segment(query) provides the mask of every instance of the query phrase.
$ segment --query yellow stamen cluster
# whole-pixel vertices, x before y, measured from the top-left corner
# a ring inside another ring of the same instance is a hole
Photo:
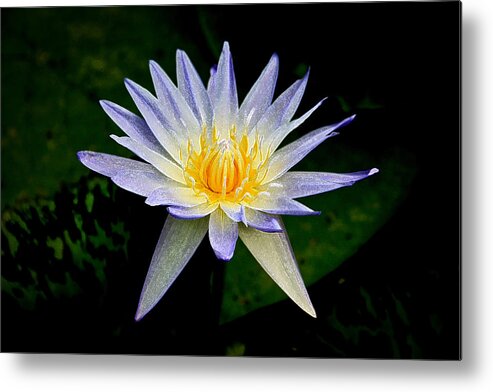
[[[211,203],[223,201],[240,203],[251,201],[259,192],[258,188],[266,174],[266,164],[269,152],[262,152],[261,139],[258,134],[249,137],[245,132],[238,138],[236,129],[232,128],[226,137],[220,136],[215,127],[209,134],[205,128],[200,137],[198,147],[194,147],[192,143],[188,142],[187,155],[183,161],[184,176],[187,183],[197,194],[205,195]]]

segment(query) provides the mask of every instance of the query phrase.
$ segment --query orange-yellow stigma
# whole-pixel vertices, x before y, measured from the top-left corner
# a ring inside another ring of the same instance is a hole
[[[205,128],[200,137],[200,145],[197,150],[193,148],[191,143],[188,144],[188,153],[184,163],[184,174],[188,185],[192,187],[196,193],[205,195],[211,203],[220,201],[239,202],[247,202],[259,193],[258,187],[265,176],[265,162],[268,155],[262,154],[259,135],[252,137],[254,143],[250,143],[249,136],[244,133],[238,141],[234,127],[226,137],[220,138],[214,127],[212,134],[207,134]]]

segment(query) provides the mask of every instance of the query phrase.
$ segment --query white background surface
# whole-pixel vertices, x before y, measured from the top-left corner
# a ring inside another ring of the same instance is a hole
[[[249,391],[253,390],[290,391],[419,391],[486,391],[493,387],[493,324],[492,319],[493,301],[493,259],[490,245],[493,241],[492,214],[493,152],[492,137],[493,133],[492,62],[493,0],[463,0],[463,77],[462,186],[463,358],[462,362],[281,359],[167,357],[0,354],[0,391],[74,391],[95,392],[100,390],[123,391]],[[66,2],[54,1],[37,2],[20,0],[14,2],[0,1],[0,6],[70,5]],[[100,5],[104,3],[95,1],[86,1],[73,4]],[[126,1],[108,1],[103,4],[127,5]],[[158,4],[163,2],[149,0],[141,4]],[[453,167],[445,170],[457,170]]]

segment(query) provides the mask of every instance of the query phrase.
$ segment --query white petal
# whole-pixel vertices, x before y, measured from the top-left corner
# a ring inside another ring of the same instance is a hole
[[[249,205],[251,208],[272,214],[287,215],[297,215],[301,216],[306,215],[318,215],[321,213],[313,210],[299,202],[286,197],[282,197],[276,198],[271,196],[273,195],[267,196],[262,195],[256,197]]]
[[[178,183],[166,177],[154,168],[151,166],[152,170],[144,172],[145,171],[139,171],[123,170],[114,176],[111,177],[112,181],[119,186],[124,189],[143,196],[149,196],[152,192],[161,187],[166,186],[170,187],[173,186],[179,186]]]
[[[276,129],[282,125],[290,121],[294,115],[298,107],[304,93],[306,85],[308,80],[309,72],[302,79],[298,80],[279,96],[267,110],[254,128],[263,134],[267,134],[268,132]]]
[[[260,76],[247,95],[241,105],[238,114],[238,118],[237,129],[241,131],[245,130],[248,131],[255,126],[258,121],[268,108],[272,101],[278,74],[279,61],[278,56],[274,54],[267,65],[262,72]]]
[[[77,155],[80,161],[87,167],[92,170],[105,176],[112,177],[122,170],[135,170],[148,171],[152,166],[146,163],[105,153],[101,153],[89,151],[81,151],[77,153]]]
[[[125,134],[139,143],[156,152],[162,155],[168,154],[167,153],[156,138],[147,124],[143,119],[124,108],[116,104],[109,101],[101,100],[100,103],[103,109],[106,113],[122,130]]]
[[[246,207],[245,208],[245,222],[246,226],[269,233],[280,232],[283,230],[279,223],[278,218],[274,215],[269,214]]]
[[[309,196],[334,190],[339,188],[353,185],[354,183],[374,174],[378,173],[378,169],[373,169],[359,172],[339,174],[337,173],[313,172],[288,172],[279,178],[261,187],[261,190],[268,192],[275,197],[280,197],[295,198]]]
[[[138,156],[151,164],[168,177],[180,183],[184,184],[186,183],[183,176],[183,170],[173,162],[138,143],[128,137],[119,137],[115,135],[110,135],[111,138],[134,153]]]
[[[210,68],[210,77],[208,81],[207,88],[207,92],[210,98],[211,97],[215,96],[215,94],[216,76],[217,72],[217,65]]]
[[[310,152],[328,138],[338,134],[334,131],[338,128],[347,124],[353,120],[355,116],[354,115],[338,123],[323,127],[311,132],[295,141],[285,146],[273,154],[270,160],[267,174],[264,180],[264,184],[273,180],[281,176],[305,157]]]
[[[166,292],[193,255],[206,233],[208,226],[207,218],[190,221],[178,220],[170,216],[168,216],[155,249],[145,281],[135,318],[137,321],[141,319],[153,308]]]
[[[205,196],[197,195],[194,191],[189,188],[181,187],[170,187],[166,188],[162,187],[155,190],[151,193],[149,195],[145,202],[149,205],[153,206],[160,205],[168,205],[184,207],[192,207],[203,203],[207,200]]]
[[[150,164],[107,154],[88,151],[82,151],[77,153],[80,161],[88,168],[111,178],[114,183],[124,189],[143,196],[148,196],[151,192],[160,187],[173,184],[175,186],[179,184],[165,176]]]
[[[151,75],[158,98],[161,104],[160,107],[171,128],[178,133],[192,137],[200,135],[200,127],[197,119],[194,115],[178,88],[173,83],[163,69],[154,61],[150,61],[150,69]]]
[[[285,231],[278,233],[267,233],[257,230],[240,226],[239,235],[241,239],[252,254],[266,272],[293,301],[312,317],[316,317],[316,313],[310,300],[300,273],[287,235]],[[283,224],[279,217],[280,224]]]
[[[219,208],[214,211],[210,216],[209,221],[209,237],[211,245],[218,259],[228,261],[233,257],[235,247],[238,236],[238,224],[232,220]]]
[[[210,204],[206,202],[202,204],[191,207],[182,207],[172,206],[168,207],[168,212],[173,216],[178,219],[196,219],[204,217],[210,214],[217,209],[219,205],[218,203]]]
[[[225,41],[219,61],[217,72],[214,77],[214,94],[211,96],[214,114],[214,122],[220,134],[224,135],[228,135],[231,128],[235,123],[238,110],[238,101],[235,77],[231,55],[229,48],[229,44]]]
[[[178,87],[200,124],[208,128],[212,128],[212,121],[213,115],[212,108],[209,96],[200,77],[186,53],[184,51],[178,50],[176,55],[177,67],[177,73]]]
[[[176,162],[180,161],[179,152],[180,148],[186,147],[187,139],[187,135],[173,129],[162,111],[161,104],[150,92],[129,79],[125,79],[125,85],[140,112],[143,116],[146,122],[159,142],[173,158]]]
[[[236,222],[244,221],[244,210],[243,206],[237,203],[227,202],[229,201],[221,201],[220,203],[220,207],[229,218]]]
[[[322,100],[316,105],[301,117],[282,126],[272,132],[266,133],[264,142],[270,149],[270,151],[275,151],[286,137],[294,130],[302,124],[322,103],[326,99]]]

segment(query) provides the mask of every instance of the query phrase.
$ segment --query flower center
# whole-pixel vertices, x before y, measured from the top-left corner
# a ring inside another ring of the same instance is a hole
[[[258,188],[266,173],[265,164],[267,156],[263,156],[260,146],[260,139],[258,135],[252,137],[244,134],[238,139],[234,127],[226,137],[219,138],[216,129],[213,129],[212,134],[208,134],[204,128],[198,148],[192,147],[192,143],[188,144],[188,155],[183,161],[184,173],[187,184],[193,188],[196,193],[205,195],[210,202],[224,201],[237,202],[247,202],[255,197],[258,193]]]
[[[238,187],[244,174],[245,158],[241,153],[236,145],[230,140],[223,139],[211,148],[211,154],[202,161],[202,180],[212,192],[219,193],[229,193]]]

